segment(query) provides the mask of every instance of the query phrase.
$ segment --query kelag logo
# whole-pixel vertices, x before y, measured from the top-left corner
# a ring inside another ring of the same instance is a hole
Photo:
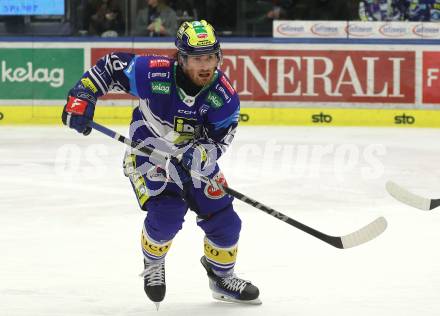
[[[394,123],[399,125],[402,124],[407,124],[411,125],[415,123],[415,117],[410,115],[406,115],[404,112],[403,115],[395,116],[394,119]]]
[[[250,118],[248,114],[239,114],[239,122],[248,122]]]
[[[36,68],[32,62],[26,62],[26,67],[18,67],[14,68],[9,66],[6,61],[2,60],[1,63],[1,82],[27,82],[34,83],[32,82],[48,83],[51,87],[58,88],[64,85],[64,68],[55,68],[51,69],[47,68]]]
[[[331,115],[320,112],[322,113],[317,114],[313,114],[312,117],[312,122],[315,123],[331,123],[333,119]]]
[[[83,73],[84,67],[84,50],[73,48],[37,48],[33,49],[29,48],[0,48],[0,94],[2,99],[23,99],[46,100],[54,100],[65,99],[66,91],[77,82]]]

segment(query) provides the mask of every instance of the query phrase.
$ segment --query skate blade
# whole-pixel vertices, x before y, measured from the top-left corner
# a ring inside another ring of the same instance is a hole
[[[239,300],[229,296],[222,294],[213,292],[212,294],[213,298],[222,301],[236,303],[242,304],[253,305],[261,305],[262,303],[262,302],[259,298],[252,300]]]

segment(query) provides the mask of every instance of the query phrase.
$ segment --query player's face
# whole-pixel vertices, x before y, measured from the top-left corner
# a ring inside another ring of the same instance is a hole
[[[210,55],[188,56],[183,68],[184,71],[188,77],[192,80],[195,85],[199,86],[203,86],[210,82],[213,76],[219,61],[216,54],[208,54]]]

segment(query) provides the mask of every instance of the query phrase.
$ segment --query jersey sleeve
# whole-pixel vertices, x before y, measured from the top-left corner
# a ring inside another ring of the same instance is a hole
[[[85,89],[93,93],[96,98],[100,97],[106,94],[110,91],[124,91],[130,93],[130,83],[128,78],[124,72],[136,57],[134,54],[127,53],[115,52],[106,55],[99,59],[97,63],[88,70],[83,75],[72,90],[79,89]]]
[[[92,92],[96,98],[100,97],[106,94],[110,91],[123,91],[139,98],[145,98],[148,94],[150,76],[157,75],[164,75],[169,77],[169,73],[172,62],[169,58],[154,56],[141,56],[128,53],[115,52],[106,55],[99,60],[96,64],[83,74],[82,78],[77,83],[73,89],[86,89]]]
[[[168,80],[171,75],[171,70],[173,63],[171,59],[161,56],[135,56],[129,65],[124,71],[124,73],[129,83],[129,93],[142,99],[144,99],[150,95],[151,91],[152,82],[157,81]]]
[[[240,109],[240,103],[238,95],[231,85],[226,76],[222,75],[220,78],[219,83],[215,86],[215,90],[209,92],[207,99],[208,103],[211,103],[211,106],[207,113],[204,128],[204,138],[201,142],[203,146],[207,149],[209,156],[214,155],[218,158],[226,151],[233,140],[238,124]]]

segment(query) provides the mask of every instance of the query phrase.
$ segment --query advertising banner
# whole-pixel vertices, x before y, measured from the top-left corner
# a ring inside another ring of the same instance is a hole
[[[300,50],[265,50],[243,49],[224,49],[222,69],[231,79],[232,84],[239,94],[242,101],[271,101],[322,102],[407,103],[413,103],[415,99],[415,53],[404,51],[390,51]],[[155,54],[162,55],[172,55],[174,50],[167,49],[136,49],[133,53],[147,55]],[[109,48],[92,49],[91,58],[92,65],[102,56],[113,51]],[[125,94],[112,94],[107,98],[126,99],[130,98]]]
[[[360,21],[349,21],[345,22],[337,21],[292,21],[274,20],[273,25],[273,36],[276,38],[323,38],[356,39],[440,39],[440,27],[439,23],[425,22],[389,21],[376,21],[372,22]]]
[[[381,44],[373,38],[374,44],[341,44],[330,39],[319,43],[280,43],[223,43],[222,48],[223,55],[221,68],[230,79],[241,100],[240,124],[253,125],[285,125],[386,126],[437,127],[440,120],[440,53],[436,45]],[[0,43],[0,124],[60,124],[60,114],[68,91],[87,69],[108,53],[119,51],[129,52],[140,55],[162,55],[173,56],[176,51],[171,43],[125,42],[31,43]],[[95,116],[101,123],[116,124],[128,124],[132,109],[138,101],[124,92],[111,92],[99,100]],[[360,37],[371,31],[367,22],[362,29],[354,28],[349,31]],[[343,22],[336,33],[343,29]],[[431,34],[436,34],[433,27]]]
[[[432,103],[440,105],[440,52],[423,52],[423,73],[422,77],[423,93],[423,103]]]
[[[415,91],[414,85],[415,79],[415,52],[393,51],[299,50],[224,50],[224,61],[222,67],[231,79],[242,100],[247,101],[283,101],[306,102],[353,102],[376,103],[414,103]]]
[[[0,91],[1,99],[21,99],[46,100],[65,99],[66,93],[78,79],[82,75],[84,66],[83,49],[44,49],[22,48],[0,48]]]
[[[349,22],[343,21],[290,21],[274,20],[273,25],[273,31],[274,37],[283,38],[299,38],[303,37],[310,38],[347,38],[347,34],[346,30]]]

